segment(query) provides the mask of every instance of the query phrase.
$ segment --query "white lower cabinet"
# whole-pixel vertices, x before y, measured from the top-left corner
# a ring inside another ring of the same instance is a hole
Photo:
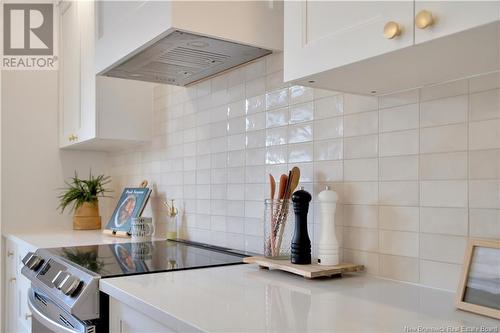
[[[109,333],[150,333],[163,332],[161,333],[177,332],[178,330],[167,326],[146,315],[111,297],[110,296],[109,309]]]
[[[27,297],[28,290],[30,287],[30,281],[21,274],[22,262],[23,257],[30,251],[35,250],[26,247],[24,244],[18,243],[9,238],[6,239],[5,264],[5,295],[3,307],[5,310],[5,324],[4,328],[7,333],[20,333],[31,332],[31,313],[28,308]]]

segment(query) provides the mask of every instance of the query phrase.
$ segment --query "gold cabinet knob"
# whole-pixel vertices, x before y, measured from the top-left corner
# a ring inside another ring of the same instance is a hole
[[[17,279],[15,277],[11,277],[11,279],[10,277],[8,281],[11,282],[15,282]]]
[[[14,255],[15,254],[11,251],[8,251],[7,254],[8,257],[10,257]]]
[[[78,136],[77,136],[73,134],[71,134],[71,136],[70,134],[68,138],[69,140],[70,141],[74,141],[78,139]]]
[[[27,320],[31,318],[33,316],[31,314],[27,313],[25,315],[25,320]]]
[[[401,29],[398,23],[394,22],[395,21],[391,21],[387,23],[386,23],[384,27],[384,37],[388,39],[393,39],[401,34]]]
[[[431,12],[427,10],[421,10],[416,16],[415,20],[415,24],[417,28],[421,29],[425,29],[430,26],[434,25],[434,20],[433,16]]]

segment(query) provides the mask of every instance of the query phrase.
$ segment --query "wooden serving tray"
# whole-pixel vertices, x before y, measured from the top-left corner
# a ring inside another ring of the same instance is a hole
[[[271,269],[276,269],[289,272],[303,277],[308,279],[312,279],[320,277],[327,277],[349,272],[358,272],[364,270],[364,266],[348,263],[344,263],[333,266],[326,266],[315,263],[308,265],[301,265],[293,264],[287,259],[272,259],[261,256],[256,256],[252,257],[247,257],[243,259],[244,263],[260,265],[260,268]]]

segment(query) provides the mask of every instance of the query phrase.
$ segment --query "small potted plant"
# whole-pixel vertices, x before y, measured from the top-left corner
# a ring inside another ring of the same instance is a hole
[[[73,220],[73,229],[78,230],[90,230],[101,229],[101,218],[99,214],[98,197],[107,197],[106,193],[111,191],[105,187],[111,181],[109,176],[100,175],[95,177],[90,171],[89,179],[80,179],[75,171],[75,176],[70,179],[70,181],[65,182],[67,186],[59,196],[59,207],[62,213],[69,205],[74,213]]]

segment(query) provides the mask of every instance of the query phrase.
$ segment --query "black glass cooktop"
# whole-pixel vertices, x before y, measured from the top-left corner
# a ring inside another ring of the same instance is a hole
[[[243,252],[197,243],[183,241],[161,240],[163,241],[137,242],[68,247],[47,249],[51,253],[93,272],[104,278],[160,272],[227,265],[242,264],[242,258],[248,255]]]

